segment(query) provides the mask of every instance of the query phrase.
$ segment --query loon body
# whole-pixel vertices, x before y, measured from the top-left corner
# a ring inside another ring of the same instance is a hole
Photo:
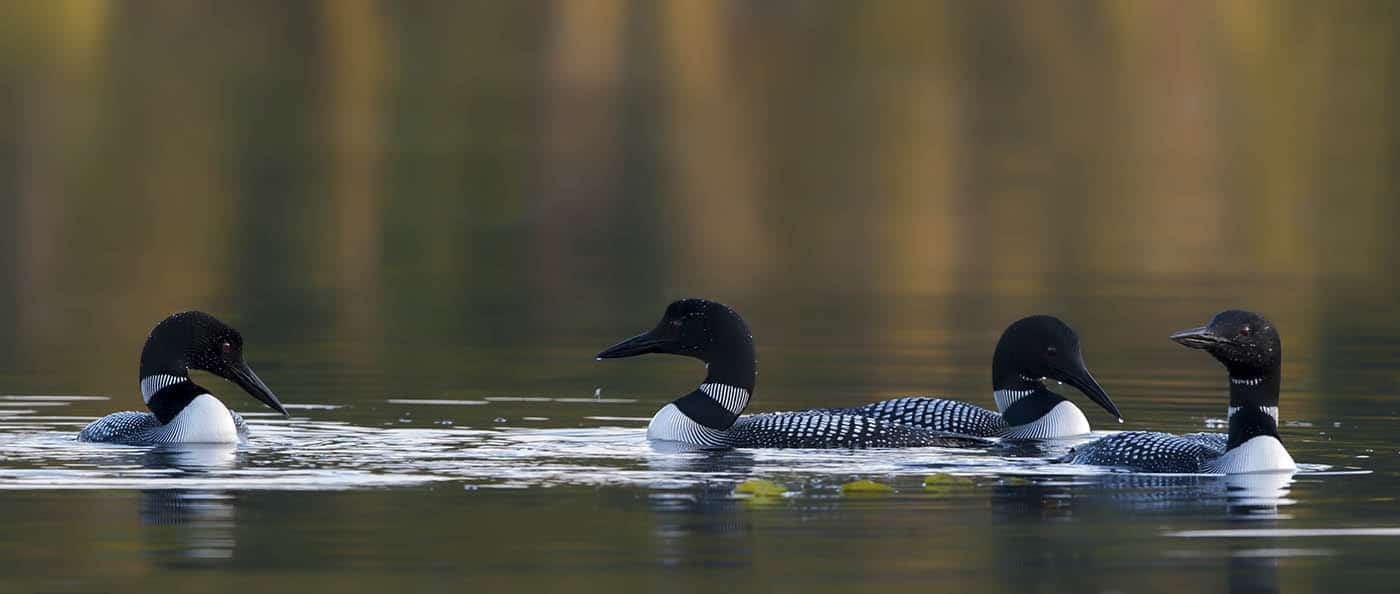
[[[148,338],[141,356],[141,389],[143,398],[151,412],[117,412],[90,423],[78,434],[79,441],[148,445],[180,443],[236,443],[246,440],[248,432],[245,421],[204,388],[190,380],[189,369],[204,370],[234,382],[254,397],[281,413],[287,414],[278,399],[242,359],[243,339],[237,331],[209,315],[201,312],[184,312],[170,316],[157,325]]]
[[[1061,462],[1120,467],[1142,472],[1175,473],[1238,473],[1288,471],[1295,470],[1295,464],[1277,434],[1279,390],[1281,375],[1281,342],[1274,325],[1257,313],[1230,309],[1216,314],[1207,326],[1183,331],[1172,335],[1173,340],[1187,347],[1205,350],[1225,366],[1230,377],[1229,434],[1198,433],[1179,436],[1155,432],[1123,432],[1106,437],[1072,450]]]
[[[993,359],[993,388],[997,411],[955,400],[925,397],[908,397],[882,401],[851,408],[821,409],[828,412],[858,415],[955,434],[1023,439],[1051,439],[1090,433],[1089,421],[1075,404],[1047,388],[1044,382],[1046,378],[1062,381],[1078,389],[1121,421],[1122,417],[1117,407],[1089,372],[1083,360],[1077,333],[1056,317],[1039,315],[1017,320],[1005,330],[997,344]]]
[[[698,358],[707,364],[707,376],[698,389],[667,404],[651,419],[646,436],[652,440],[678,442],[701,447],[730,448],[863,448],[931,446],[962,447],[985,444],[980,440],[894,423],[867,416],[811,411],[740,416],[750,402],[756,381],[756,362],[752,336],[742,318],[728,306],[700,299],[685,299],[672,303],[655,329],[612,346],[597,355],[599,359],[629,357],[651,353],[668,353]]]

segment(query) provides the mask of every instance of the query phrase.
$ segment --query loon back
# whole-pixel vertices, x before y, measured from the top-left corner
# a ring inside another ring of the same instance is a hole
[[[671,304],[655,328],[599,352],[598,359],[631,357],[651,353],[676,354],[698,358],[707,364],[707,377],[698,389],[667,404],[650,421],[647,438],[706,447],[843,448],[937,446],[960,447],[985,443],[980,440],[951,436],[923,428],[910,427],[858,415],[815,412],[777,413],[740,417],[750,401],[756,380],[756,360],[751,332],[738,314],[725,305],[698,299],[684,299]]]
[[[673,402],[662,408],[649,423],[647,437],[652,440],[677,442],[704,447],[725,448],[840,448],[851,449],[917,447],[978,447],[989,445],[985,441],[971,437],[949,434],[857,415],[806,411],[799,412],[758,414],[740,417],[728,428],[718,429],[706,426],[687,415]]]
[[[1184,346],[1206,350],[1226,367],[1229,374],[1228,434],[1190,434],[1183,436],[1152,432],[1126,432],[1108,436],[1072,450],[1061,462],[1119,467],[1142,472],[1186,473],[1241,473],[1295,470],[1296,464],[1278,437],[1278,400],[1281,375],[1281,342],[1272,323],[1255,313],[1232,310],[1218,313],[1207,326],[1175,333],[1171,338]]]
[[[1045,386],[1045,379],[1056,379],[1077,388],[1121,421],[1121,414],[1084,364],[1077,334],[1067,324],[1051,316],[1037,315],[1015,321],[1005,330],[997,344],[992,363],[994,396],[998,412],[960,401],[923,397],[897,398],[849,408],[817,409],[826,412],[852,414],[944,432],[976,436],[1021,439],[1051,439],[1085,434],[1090,431],[1088,420],[1077,406]]]

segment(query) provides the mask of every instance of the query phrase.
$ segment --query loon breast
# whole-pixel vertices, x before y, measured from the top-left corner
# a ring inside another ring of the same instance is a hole
[[[168,424],[162,424],[152,413],[125,412],[113,413],[91,423],[80,432],[78,440],[90,442],[120,443],[131,445],[152,445],[182,443],[238,443],[244,440],[247,434],[246,426],[241,417],[229,410],[221,401],[209,394],[201,394],[193,399]]]
[[[650,440],[670,441],[702,446],[725,447],[730,445],[726,432],[701,425],[688,417],[673,404],[668,404],[653,416],[648,426],[646,437]]]
[[[1230,474],[1239,473],[1274,472],[1296,470],[1296,464],[1281,442],[1276,437],[1260,434],[1229,450],[1219,457],[1206,462],[1205,469],[1210,472],[1217,472]]]
[[[1004,437],[1019,439],[1050,439],[1087,434],[1091,431],[1089,423],[1082,411],[1072,402],[1065,400],[1055,405],[1049,412],[1029,423],[1010,427],[1000,434]]]

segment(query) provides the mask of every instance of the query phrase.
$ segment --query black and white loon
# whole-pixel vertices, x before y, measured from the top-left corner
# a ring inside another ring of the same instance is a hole
[[[998,412],[964,402],[931,397],[909,397],[887,400],[852,408],[822,409],[826,411],[859,415],[956,434],[1023,439],[1053,439],[1090,433],[1089,421],[1076,405],[1045,386],[1044,379],[1055,379],[1075,387],[1122,422],[1121,414],[1106,392],[1091,375],[1082,357],[1077,334],[1067,324],[1052,316],[1038,315],[1024,318],[1013,323],[1004,331],[996,347],[992,364],[992,383]]]
[[[271,391],[243,360],[243,340],[239,332],[206,313],[191,311],[171,315],[153,329],[143,348],[140,365],[140,385],[143,398],[151,413],[119,412],[108,415],[89,424],[79,434],[79,441],[147,445],[181,443],[237,443],[246,439],[247,429],[243,419],[205,389],[192,382],[187,371],[191,369],[204,370],[231,381],[273,409],[285,415],[286,410]]]
[[[683,299],[670,304],[656,328],[610,347],[597,355],[599,359],[630,357],[650,353],[667,353],[697,358],[706,363],[707,375],[698,389],[667,404],[651,420],[646,434],[650,440],[677,442],[703,447],[826,448],[862,448],[930,446],[959,447],[986,445],[983,441],[890,422],[858,415],[811,412],[771,413],[740,417],[752,397],[756,379],[756,357],[750,329],[736,312],[725,305],[701,299]]]
[[[1060,461],[1073,463],[1120,467],[1142,472],[1173,473],[1236,473],[1290,471],[1295,469],[1295,463],[1281,442],[1277,432],[1281,361],[1281,340],[1274,325],[1257,313],[1230,309],[1216,314],[1207,326],[1178,332],[1170,338],[1187,347],[1205,350],[1225,366],[1229,375],[1228,434],[1198,433],[1179,436],[1155,432],[1125,432],[1111,435],[1077,448]]]

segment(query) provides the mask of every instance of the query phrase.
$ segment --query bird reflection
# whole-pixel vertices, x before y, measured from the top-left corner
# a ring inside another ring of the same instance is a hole
[[[232,492],[213,489],[151,489],[141,491],[140,521],[158,541],[153,548],[162,563],[178,565],[231,559],[234,555],[237,499]],[[183,444],[176,446],[163,446],[150,450],[143,456],[142,465],[145,469],[178,471],[181,478],[195,478],[236,467],[239,456],[237,446],[232,444]]]
[[[1269,473],[1228,475],[1224,479],[1227,513],[1232,519],[1253,520],[1287,518],[1278,513],[1279,506],[1290,505],[1295,501],[1287,498],[1294,475],[1293,471]],[[1228,580],[1228,589],[1231,594],[1277,594],[1281,590],[1279,572],[1281,550],[1273,548],[1249,548],[1255,544],[1246,539],[1231,543],[1227,570]]]
[[[753,529],[742,507],[749,503],[732,497],[733,486],[728,480],[681,491],[653,491],[649,497],[649,506],[654,518],[652,533],[655,543],[654,550],[658,564],[715,567],[748,564],[749,533]],[[746,475],[751,472],[755,464],[752,453],[741,450],[705,450],[668,442],[652,442],[656,455],[648,456],[646,465],[655,470],[663,470],[670,474],[682,473],[711,476]]]
[[[1227,506],[1227,511],[1230,515],[1247,517],[1252,519],[1279,518],[1278,508],[1283,505],[1290,505],[1295,502],[1287,497],[1294,476],[1294,472],[1273,472],[1269,473],[1225,475],[1224,484]]]

